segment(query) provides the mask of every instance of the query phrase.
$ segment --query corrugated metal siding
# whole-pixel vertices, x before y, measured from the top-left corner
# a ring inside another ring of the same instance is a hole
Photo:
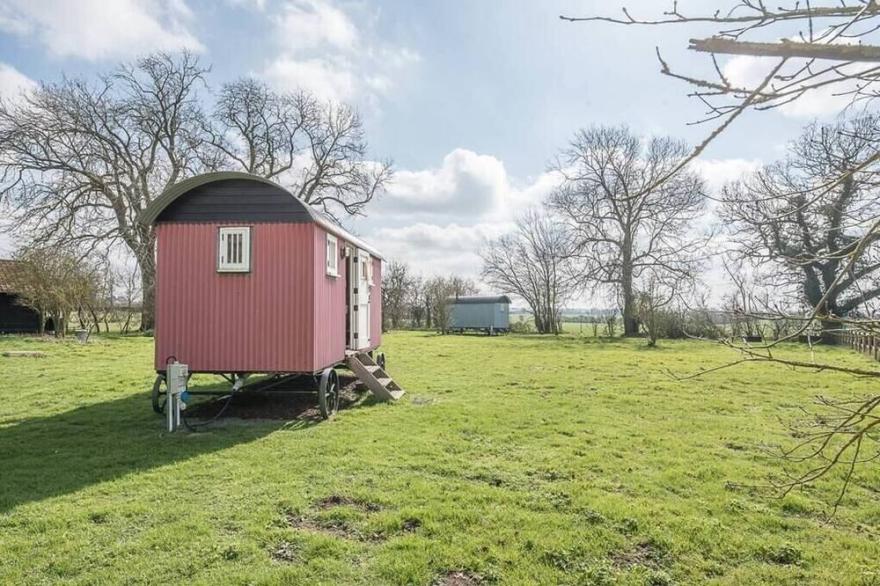
[[[313,366],[312,370],[316,371],[344,360],[346,345],[346,280],[347,264],[342,255],[346,244],[341,238],[337,240],[338,268],[339,277],[333,277],[326,274],[326,231],[316,224],[312,224],[314,247],[314,297],[315,301],[314,318],[314,341]]]
[[[381,259],[373,258],[373,281],[374,285],[371,290],[370,297],[370,305],[371,317],[370,321],[371,341],[371,347],[376,348],[381,345],[382,323],[382,305],[381,294],[382,272],[382,263]]]
[[[509,314],[510,305],[507,303],[496,303],[495,318],[495,328],[509,329],[510,325]]]
[[[249,223],[234,222],[230,225],[251,225],[252,255],[251,273],[242,274],[216,272],[216,246],[218,223],[159,223],[157,228],[156,345],[156,368],[163,371],[166,358],[172,355],[195,371],[216,372],[292,372],[312,370],[314,351],[314,234],[315,224]]]
[[[461,303],[452,305],[451,316],[451,328],[496,328],[505,329],[509,327],[509,305],[500,303]]]

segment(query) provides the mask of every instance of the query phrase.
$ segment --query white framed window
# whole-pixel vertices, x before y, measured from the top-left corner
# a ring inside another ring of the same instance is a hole
[[[338,269],[339,253],[337,237],[327,232],[326,239],[326,274],[333,277],[338,277],[339,275]]]
[[[365,271],[367,278],[368,283],[371,288],[374,285],[373,270],[373,260],[371,256],[367,255],[365,257]]]
[[[250,227],[219,227],[217,272],[249,272],[251,257]]]

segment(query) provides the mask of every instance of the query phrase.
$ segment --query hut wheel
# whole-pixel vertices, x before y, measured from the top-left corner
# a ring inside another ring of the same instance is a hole
[[[337,373],[332,367],[324,370],[321,377],[318,391],[319,407],[321,415],[324,419],[329,419],[337,412],[339,403],[339,382]]]
[[[166,378],[164,374],[158,374],[153,385],[151,397],[153,410],[158,414],[162,414],[164,411],[167,398],[167,391]]]
[[[378,366],[384,370],[385,370],[386,364],[386,358],[384,353],[380,353],[377,357],[376,362]]]

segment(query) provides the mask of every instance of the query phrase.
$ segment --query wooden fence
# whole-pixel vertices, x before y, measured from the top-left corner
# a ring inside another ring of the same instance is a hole
[[[875,360],[880,361],[880,336],[873,333],[859,330],[846,330],[835,334],[839,343],[848,345],[853,349],[862,353],[870,357]]]

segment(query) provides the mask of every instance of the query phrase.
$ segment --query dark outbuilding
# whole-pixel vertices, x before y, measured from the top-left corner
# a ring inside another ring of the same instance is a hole
[[[21,262],[12,260],[0,259],[0,333],[38,333],[40,329],[40,316],[38,312],[31,308],[21,304],[19,277],[21,270]]]

